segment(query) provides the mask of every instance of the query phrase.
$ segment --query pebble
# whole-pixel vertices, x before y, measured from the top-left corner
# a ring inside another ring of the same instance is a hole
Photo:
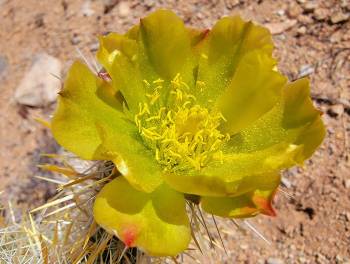
[[[281,9],[277,11],[276,14],[280,16],[284,16],[286,12],[285,11],[284,9]]]
[[[350,11],[350,9],[349,0],[342,0],[340,1],[341,3],[340,4],[342,8],[344,8],[349,11]]]
[[[295,19],[291,20],[287,20],[283,22],[279,23],[268,23],[264,25],[270,30],[271,34],[280,34],[284,32],[294,26],[297,22],[297,20],[293,20]]]
[[[329,112],[330,112],[332,116],[338,117],[342,116],[342,115],[344,112],[344,108],[342,104],[335,104],[337,105],[332,105],[329,110]]]
[[[35,107],[40,107],[45,106],[55,101],[61,86],[60,80],[57,79],[57,77],[61,77],[61,70],[62,66],[60,61],[56,58],[49,55],[45,53],[41,53],[36,55],[35,59],[33,64],[29,70],[24,76],[20,83],[16,89],[14,96],[15,101],[20,104]]]
[[[72,45],[76,45],[80,43],[81,40],[79,35],[76,33],[74,33],[70,40],[71,40]]]
[[[154,0],[144,0],[144,5],[148,8],[150,8],[154,6],[155,4]]]
[[[97,51],[99,47],[99,43],[98,42],[94,42],[90,44],[89,47],[90,51],[92,52],[96,52]]]
[[[346,179],[348,180],[345,180],[345,187],[348,189],[350,189],[350,179]]]
[[[307,28],[304,26],[302,26],[298,28],[297,32],[302,35],[306,33],[307,32]]]
[[[320,253],[316,253],[316,262],[319,263],[326,263],[327,261],[326,257],[324,256]]]
[[[242,250],[245,250],[249,248],[250,247],[246,244],[241,244],[240,247]]]
[[[312,65],[308,64],[304,65],[303,65],[300,67],[298,77],[301,78],[309,75],[313,73],[314,73],[314,67]]]
[[[319,8],[314,11],[314,16],[316,20],[321,21],[325,20],[328,16],[328,10],[324,8]]]
[[[350,212],[346,212],[345,215],[346,216],[346,220],[350,222]]]
[[[335,31],[331,36],[329,40],[330,40],[331,43],[339,43],[341,42],[344,35],[340,30],[339,31]]]
[[[334,13],[331,17],[331,22],[334,24],[340,23],[345,21],[349,19],[350,18],[349,14],[346,14],[342,12],[338,12]]]
[[[314,21],[311,16],[308,15],[304,15],[302,14],[297,17],[299,18],[297,18],[300,23],[306,25],[306,24],[310,24],[314,23]]]
[[[225,2],[224,0],[226,8],[230,10],[234,8],[236,6],[240,4],[240,1],[238,0],[226,0]]]
[[[4,56],[0,55],[0,75],[6,70],[8,63],[7,58]]]
[[[288,16],[291,18],[297,18],[301,13],[302,15],[303,10],[297,3],[293,2],[291,2],[289,7],[287,11]]]
[[[84,2],[81,8],[81,11],[83,15],[88,17],[93,15],[95,12],[91,7],[91,2],[88,0]]]
[[[268,258],[266,262],[268,264],[282,264],[285,262],[281,259],[277,258]]]
[[[292,186],[292,184],[287,178],[283,177],[281,179],[282,184],[288,189],[290,189]]]
[[[120,2],[118,6],[118,12],[119,16],[123,18],[123,17],[127,17],[130,13],[130,8],[128,3],[126,2]]]
[[[303,6],[304,10],[308,12],[310,12],[314,10],[316,7],[317,9],[318,3],[310,1],[308,2],[306,2]]]

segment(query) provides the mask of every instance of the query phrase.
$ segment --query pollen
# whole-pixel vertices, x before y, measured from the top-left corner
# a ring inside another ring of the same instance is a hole
[[[219,129],[221,123],[226,121],[221,112],[204,107],[197,103],[197,99],[191,92],[189,85],[183,81],[181,75],[177,74],[174,79],[169,82],[159,79],[152,81],[144,80],[147,102],[143,102],[139,104],[139,111],[135,116],[134,121],[138,128],[139,132],[145,143],[150,149],[154,151],[155,158],[162,166],[165,170],[172,171],[193,169],[198,170],[206,166],[209,162],[222,156],[222,147],[231,137],[227,134],[223,134]],[[200,87],[206,86],[204,82],[200,82]]]

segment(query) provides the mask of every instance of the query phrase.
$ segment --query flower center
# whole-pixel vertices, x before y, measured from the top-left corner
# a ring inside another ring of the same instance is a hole
[[[212,160],[220,157],[222,153],[220,149],[225,142],[229,140],[229,134],[225,135],[220,132],[218,128],[225,119],[219,111],[210,111],[196,103],[196,98],[190,92],[190,88],[186,83],[182,81],[179,73],[170,83],[170,91],[168,95],[162,94],[163,85],[164,81],[159,79],[151,83],[144,81],[147,89],[153,92],[147,95],[148,103],[139,103],[139,113],[135,115],[135,122],[138,127],[140,133],[148,147],[154,150],[156,160],[163,166],[165,170],[183,170],[194,169],[199,170]]]

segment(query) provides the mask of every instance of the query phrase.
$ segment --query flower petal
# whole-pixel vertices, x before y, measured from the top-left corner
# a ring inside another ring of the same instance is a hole
[[[303,79],[289,84],[284,88],[282,98],[271,110],[241,132],[233,135],[224,150],[221,156],[219,152],[211,164],[194,173],[179,172],[175,174],[166,174],[165,179],[167,183],[177,190],[186,193],[209,196],[225,196],[229,195],[233,196],[246,191],[248,186],[243,188],[241,183],[246,177],[250,177],[252,185],[262,175],[303,163],[304,160],[310,157],[315,150],[321,143],[325,135],[325,130],[322,122],[320,118],[320,112],[313,107],[309,94],[308,80]]]
[[[142,78],[137,65],[137,57],[138,47],[136,41],[125,36],[114,33],[111,33],[106,36],[100,37],[100,46],[97,55],[98,61],[102,64],[109,74],[112,80],[112,84],[116,91],[120,91],[125,99],[128,107],[134,114],[139,110],[139,103],[146,101],[145,100],[145,89],[142,80]]]
[[[131,186],[123,177],[118,177],[106,185],[97,196],[94,206],[94,215],[96,222],[109,232],[118,236],[128,247],[132,247],[136,246],[150,255],[155,256],[174,256],[186,249],[190,241],[191,236],[189,223],[185,208],[184,196],[174,191],[164,184],[162,185],[152,193],[148,194],[138,191]]]
[[[320,117],[320,111],[314,108],[309,93],[309,84],[307,79],[300,79],[285,86],[280,102],[275,105],[274,108],[259,119],[250,126],[233,136],[230,141],[229,152],[240,153],[253,153],[265,149],[284,142],[297,146],[301,146],[303,150],[298,154],[300,154],[296,159],[299,163],[310,157],[315,150],[321,143],[325,135],[325,131],[324,126]]]
[[[142,43],[139,44],[144,48],[146,58],[151,64],[155,72],[163,79],[170,80],[174,78],[176,74],[182,72],[187,59],[191,56],[190,41],[188,33],[184,25],[183,21],[172,12],[168,10],[159,10],[141,20],[140,26],[141,38]]]
[[[260,213],[271,216],[275,216],[276,214],[272,206],[272,201],[275,193],[278,186],[278,181],[268,186],[263,186],[255,190],[238,196],[232,197],[201,197],[201,208],[208,213],[223,217],[240,218],[244,218],[251,217],[255,216]]]
[[[223,163],[219,162],[206,167],[199,171],[170,173],[164,174],[164,180],[174,189],[181,192],[203,196],[211,196],[215,197],[230,196],[236,196],[242,194],[269,184],[273,184],[279,183],[279,177],[277,171],[283,166],[287,164],[291,165],[295,163],[294,158],[302,149],[291,149],[286,154],[285,147],[280,146],[280,150],[272,149],[257,153],[251,154],[247,154],[227,155],[224,159]]]
[[[273,69],[276,63],[271,57],[260,51],[254,51],[248,53],[244,56],[239,64],[231,82],[226,90],[217,100],[216,105],[227,121],[222,125],[222,130],[228,133],[233,134],[239,131],[253,122],[267,112],[273,108],[280,98],[282,91],[287,79]]]
[[[154,191],[163,182],[162,173],[162,169],[157,162],[152,151],[145,147],[141,138],[138,134],[131,136],[111,131],[110,128],[100,123],[96,123],[102,142],[96,153],[100,156],[107,160],[112,160],[122,174],[135,189],[149,193]]]
[[[99,39],[99,49],[97,53],[97,58],[98,60],[106,70],[110,71],[112,65],[117,54],[121,53],[131,60],[137,52],[137,45],[136,41],[125,36],[115,33],[110,33],[105,36],[101,36]]]
[[[122,108],[122,103],[117,99],[113,90],[109,84],[98,78],[83,64],[77,61],[71,67],[64,85],[64,89],[59,93],[58,106],[54,115],[51,126],[53,134],[58,143],[70,151],[85,159],[102,159],[94,153],[101,143],[99,134],[95,125],[96,121],[108,125],[111,131],[118,131],[118,133],[122,133],[126,136],[137,131],[136,127],[126,120],[124,114],[121,112]]]
[[[300,163],[310,157],[322,142],[325,136],[326,132],[324,125],[320,117],[321,115],[321,111],[317,110],[313,105],[310,95],[309,81],[307,78],[303,78],[289,84],[284,91],[284,98],[285,102],[284,113],[282,122],[285,129],[293,130],[297,130],[295,144],[303,146],[303,151],[298,158]]]
[[[271,35],[267,29],[253,24],[252,22],[246,22],[237,16],[234,17],[227,17],[220,19],[209,33],[206,42],[203,48],[199,64],[197,87],[197,92],[196,96],[199,102],[208,105],[208,98],[213,101],[222,94],[230,83],[233,76],[243,56],[248,52],[258,50],[270,56],[272,52],[273,47]]]

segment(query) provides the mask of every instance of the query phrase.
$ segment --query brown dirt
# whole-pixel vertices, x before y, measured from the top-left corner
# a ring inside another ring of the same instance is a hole
[[[272,219],[260,217],[251,221],[273,242],[268,247],[252,235],[244,236],[234,231],[234,236],[225,236],[225,242],[229,252],[227,256],[219,252],[208,258],[203,258],[202,263],[263,263],[270,258],[277,258],[286,263],[350,263],[350,168],[349,157],[350,81],[350,2],[346,0],[292,1],[277,0],[243,1],[235,0],[199,1],[171,0],[148,1],[128,1],[108,0],[43,1],[29,0],[0,0],[0,56],[7,66],[0,74],[0,119],[0,189],[7,190],[5,198],[19,204],[32,206],[46,199],[52,192],[53,187],[31,178],[37,173],[36,164],[43,160],[38,153],[55,152],[58,148],[47,131],[32,119],[36,116],[49,117],[54,106],[38,109],[16,105],[13,100],[14,91],[37,53],[44,52],[57,57],[63,62],[65,71],[77,55],[76,46],[86,55],[95,52],[97,47],[96,36],[109,31],[123,32],[147,13],[159,7],[174,9],[188,24],[198,27],[209,27],[222,15],[238,14],[268,26],[275,32],[276,56],[280,62],[280,69],[292,80],[298,78],[300,69],[303,65],[313,69],[311,76],[312,94],[315,104],[323,111],[328,134],[322,146],[304,168],[294,168],[284,174],[289,192],[295,199],[289,200],[279,193],[276,205],[279,217]],[[89,5],[94,14],[83,15],[84,5]],[[338,21],[341,14],[345,15],[342,21]]]

